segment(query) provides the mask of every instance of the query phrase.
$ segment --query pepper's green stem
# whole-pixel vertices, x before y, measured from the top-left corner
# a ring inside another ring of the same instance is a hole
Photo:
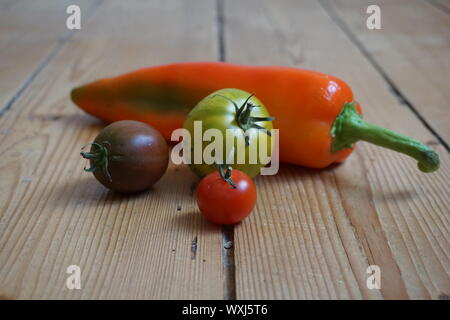
[[[331,130],[331,134],[333,138],[332,147],[333,152],[346,148],[351,148],[354,143],[360,140],[366,141],[382,147],[388,148],[405,154],[410,156],[418,161],[418,168],[424,172],[433,172],[439,168],[439,157],[437,153],[424,144],[416,140],[381,127],[365,122],[357,111],[354,102],[345,104],[341,112],[336,119]]]

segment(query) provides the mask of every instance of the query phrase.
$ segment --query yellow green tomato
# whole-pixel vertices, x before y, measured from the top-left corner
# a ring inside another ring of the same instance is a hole
[[[227,88],[215,91],[200,101],[188,115],[183,127],[189,131],[191,138],[191,168],[198,176],[202,177],[217,169],[216,164],[220,163],[229,164],[234,168],[244,172],[253,178],[260,173],[260,168],[266,165],[271,154],[272,137],[271,133],[273,116],[272,118],[260,100],[248,92],[238,89]],[[195,163],[195,151],[202,151],[201,163]],[[205,156],[205,154],[212,154],[215,160],[212,164]],[[217,140],[221,139],[223,148],[218,148]],[[201,123],[201,130],[198,129]],[[217,129],[212,131],[208,129]]]

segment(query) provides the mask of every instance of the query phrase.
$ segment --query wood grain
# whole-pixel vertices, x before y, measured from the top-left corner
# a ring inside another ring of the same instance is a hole
[[[48,62],[48,58],[56,52],[60,46],[72,33],[66,27],[66,9],[70,4],[79,5],[82,10],[83,19],[88,16],[95,9],[96,0],[53,0],[31,1],[5,0],[0,3],[0,114],[5,108],[9,108],[16,96]]]
[[[441,137],[450,146],[450,127],[448,121],[450,94],[448,89],[450,81],[450,16],[442,10],[438,10],[427,2],[420,0],[398,0],[394,1],[384,0],[377,2],[381,10],[382,30],[369,30],[366,26],[366,8],[374,1],[366,0],[342,0],[334,1],[326,0],[327,5],[339,18],[367,51],[370,56],[383,70],[386,76],[406,99],[405,103],[410,103]]]
[[[167,174],[151,191],[132,196],[121,196],[108,192],[95,181],[93,177],[82,170],[85,164],[78,155],[82,145],[92,140],[103,124],[78,110],[69,100],[69,92],[72,87],[97,78],[121,73],[143,66],[186,60],[215,59],[216,53],[214,14],[214,3],[206,0],[193,2],[177,1],[116,1],[104,1],[90,21],[67,42],[15,103],[13,107],[0,118],[0,150],[2,154],[0,161],[0,294],[4,298],[60,299],[99,298],[220,299],[224,296],[220,228],[207,223],[197,212],[191,190],[196,179],[186,167],[170,167]],[[80,266],[82,290],[71,290],[66,289],[66,268],[73,264]],[[193,253],[192,242],[195,238],[196,245]]]
[[[444,53],[435,51],[436,46],[448,51],[448,34],[441,32],[446,25],[445,11],[427,2],[409,1],[404,12],[396,5],[383,0],[381,7],[401,11],[397,22],[393,13],[383,13],[384,40],[361,29],[367,16],[356,1],[332,1],[256,0],[215,2],[207,0],[185,1],[79,1],[88,16],[82,23],[82,30],[68,33],[57,26],[66,24],[65,1],[7,1],[0,3],[0,107],[15,97],[11,108],[0,119],[0,299],[116,299],[220,299],[235,296],[240,299],[331,299],[446,299],[450,294],[449,195],[450,163],[447,151],[411,110],[413,106],[431,127],[444,138],[448,104],[442,104],[443,84],[434,84],[437,79],[447,80],[443,71],[448,65]],[[170,166],[167,174],[151,191],[131,196],[121,196],[108,192],[82,170],[84,163],[78,155],[80,146],[92,140],[104,124],[77,110],[69,100],[68,93],[72,87],[94,79],[123,73],[143,66],[190,60],[216,60],[219,54],[232,62],[254,64],[279,64],[320,70],[341,77],[350,84],[363,107],[367,120],[425,141],[440,153],[442,168],[434,174],[420,174],[414,161],[402,155],[362,143],[344,164],[323,171],[283,165],[278,175],[257,178],[258,200],[256,211],[241,224],[226,232],[227,237],[235,241],[231,251],[224,251],[221,228],[207,223],[198,213],[192,194],[196,179],[186,167]],[[66,289],[66,268],[72,264],[81,266],[82,290]],[[381,290],[369,290],[366,285],[368,265],[381,266]],[[423,74],[423,83],[413,78],[409,84],[398,71],[414,76],[416,63]],[[419,10],[422,32],[406,25]],[[433,103],[428,113],[419,108],[419,101],[426,98]],[[364,37],[376,38],[369,45]]]
[[[258,201],[256,211],[235,229],[237,295],[238,299],[362,299],[436,299],[450,294],[449,225],[449,190],[450,166],[448,154],[408,108],[402,105],[390,90],[385,80],[348,37],[335,23],[321,5],[314,1],[255,1],[225,2],[225,32],[227,61],[260,65],[277,64],[313,69],[336,75],[349,83],[362,106],[367,120],[412,136],[428,143],[440,153],[442,168],[434,174],[424,174],[418,171],[415,161],[393,152],[362,143],[344,164],[320,171],[284,165],[277,176],[258,177]],[[381,267],[381,290],[369,290],[366,285],[368,266],[374,264]]]

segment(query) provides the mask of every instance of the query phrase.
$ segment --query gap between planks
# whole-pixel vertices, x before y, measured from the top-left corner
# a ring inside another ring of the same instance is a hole
[[[0,108],[0,118],[8,111],[9,111],[17,100],[27,89],[40,73],[49,65],[52,60],[69,40],[72,38],[76,31],[76,29],[72,30],[67,30],[63,33],[61,38],[57,42],[52,49],[31,73],[31,74],[28,78],[12,97],[4,106]],[[104,0],[97,0],[87,9],[87,12],[84,16],[85,21],[88,21],[94,14]]]
[[[234,226],[222,226],[222,252],[224,276],[224,300],[237,300],[236,289],[236,273],[234,244]],[[226,61],[225,41],[225,34],[224,27],[225,23],[224,10],[224,0],[216,0],[216,13],[217,33],[218,57],[219,61],[224,62]]]
[[[417,118],[444,147],[450,153],[450,147],[445,141],[432,127],[420,113],[410,100],[405,96],[394,82],[388,75],[380,64],[376,60],[370,52],[351,30],[347,25],[328,3],[324,2],[324,0],[318,0],[319,3],[330,18],[343,32],[348,38],[357,48],[360,52],[374,68],[385,81],[388,85],[391,93],[398,99],[400,103],[408,107]]]

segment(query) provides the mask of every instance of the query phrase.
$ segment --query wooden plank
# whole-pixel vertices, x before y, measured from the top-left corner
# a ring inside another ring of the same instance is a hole
[[[363,107],[367,120],[428,142],[439,152],[442,162],[441,170],[432,174],[424,174],[418,171],[415,161],[397,153],[360,142],[357,149],[344,164],[324,170],[312,170],[299,167],[284,165],[277,176],[266,176],[257,178],[258,196],[257,208],[249,218],[235,228],[235,239],[237,294],[238,299],[327,299],[331,298],[400,299],[435,299],[448,296],[450,292],[449,269],[449,198],[450,164],[447,152],[409,110],[399,103],[397,99],[388,89],[385,81],[342,31],[336,25],[322,7],[315,1],[254,1],[225,2],[225,25],[226,57],[229,62],[263,65],[284,65],[318,70],[335,75],[347,81],[352,87],[356,97]],[[381,290],[367,289],[367,266],[376,264],[381,267]]]
[[[350,30],[375,62],[380,65],[386,75],[420,114],[426,120],[448,145],[450,145],[450,127],[448,123],[450,92],[447,87],[450,82],[450,16],[442,10],[438,10],[427,2],[420,0],[399,0],[395,1],[383,0],[377,2],[381,10],[382,30],[369,30],[366,26],[366,8],[374,1],[366,0],[341,0],[335,1],[325,0],[328,6]]]
[[[79,5],[82,11],[83,18],[91,12],[95,1],[91,0],[54,0],[32,1],[5,0],[0,3],[0,114],[21,89],[46,62],[46,58],[54,52],[67,37],[70,33],[66,26],[66,8],[72,4]]]
[[[170,167],[165,177],[150,191],[133,196],[121,196],[108,192],[81,169],[85,164],[79,156],[80,146],[92,140],[103,124],[78,110],[69,100],[69,92],[72,87],[96,78],[120,73],[144,66],[185,60],[216,59],[216,33],[214,25],[214,2],[203,0],[188,3],[182,0],[170,1],[105,1],[88,23],[66,44],[7,113],[0,120],[0,128],[9,132],[1,135],[0,183],[0,295],[4,298],[19,299],[26,298],[41,299],[98,298],[219,299],[223,297],[223,275],[221,257],[221,228],[209,224],[198,214],[191,190],[195,178],[186,167]],[[82,290],[67,290],[66,285],[66,268],[72,264],[80,266]]]

